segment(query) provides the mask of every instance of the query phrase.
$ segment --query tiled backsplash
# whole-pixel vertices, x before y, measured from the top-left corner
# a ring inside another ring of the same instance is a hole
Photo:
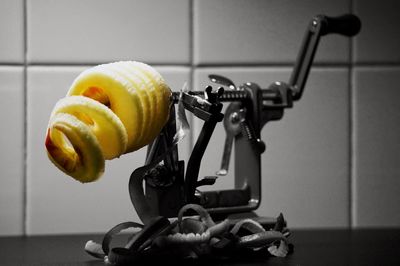
[[[312,17],[318,14],[341,14],[348,13],[350,9],[350,2],[346,0],[327,1],[313,0],[307,0],[297,4],[289,0],[256,0],[249,1],[237,0],[201,1],[194,1],[194,65],[217,65],[226,64],[230,65],[251,64],[286,64],[294,62],[306,27]],[[348,39],[333,35],[326,37],[319,47],[316,62],[335,63],[347,63],[349,58],[349,43]]]
[[[116,1],[98,0],[49,1],[45,0],[27,0],[27,62],[34,64],[49,63],[56,64],[63,63],[76,64],[99,63],[120,60],[131,58],[149,63],[176,64],[189,64],[189,48],[190,25],[189,0],[152,0],[142,1],[120,0]]]
[[[24,62],[24,49],[25,45],[24,34],[24,0],[3,0],[0,4],[0,63],[18,63],[20,64]]]
[[[262,202],[257,214],[274,217],[282,211],[291,228],[400,227],[400,147],[398,143],[400,132],[400,60],[399,2],[394,0],[371,1],[351,0],[309,0],[305,1],[271,0],[120,0],[116,1],[98,0],[5,0],[0,2],[0,119],[2,123],[0,162],[0,235],[42,234],[104,232],[117,223],[129,220],[139,221],[129,198],[127,183],[132,170],[143,164],[145,149],[107,162],[105,175],[96,183],[83,185],[66,176],[53,166],[47,158],[43,145],[45,131],[50,113],[56,101],[64,96],[73,80],[82,70],[95,64],[120,60],[138,60],[154,65],[174,90],[179,90],[186,81],[198,90],[210,84],[206,75],[213,73],[225,75],[238,84],[251,81],[265,88],[274,81],[288,81],[308,21],[316,14],[338,15],[353,12],[364,22],[361,33],[351,41],[339,35],[330,35],[322,38],[303,97],[292,109],[286,110],[283,120],[266,124],[261,135],[268,147],[262,158]],[[219,167],[224,139],[223,127],[219,124],[203,160],[201,175],[212,175]],[[219,180],[214,188],[221,189],[233,187],[232,174]],[[193,141],[187,140],[180,147],[180,154],[187,159]],[[200,123],[196,119],[192,124],[193,139],[199,134]]]

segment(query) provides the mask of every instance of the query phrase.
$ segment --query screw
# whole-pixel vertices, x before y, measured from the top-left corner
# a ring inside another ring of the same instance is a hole
[[[230,116],[230,119],[231,123],[235,124],[239,122],[240,122],[240,118],[238,113],[237,112],[233,112]]]

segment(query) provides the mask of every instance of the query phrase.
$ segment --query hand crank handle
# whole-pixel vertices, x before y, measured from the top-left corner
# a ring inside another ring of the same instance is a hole
[[[321,36],[333,33],[344,35],[348,37],[354,36],[358,34],[361,28],[361,23],[360,19],[356,16],[352,14],[347,14],[336,17],[330,17],[322,15],[317,16],[316,19],[320,19],[322,23]]]
[[[288,85],[292,88],[293,94],[293,100],[299,100],[302,95],[314,57],[316,51],[319,43],[320,37],[332,33],[336,33],[350,37],[355,35],[361,30],[361,21],[354,15],[349,14],[333,18],[322,15],[318,15],[312,19],[306,31],[294,68]]]

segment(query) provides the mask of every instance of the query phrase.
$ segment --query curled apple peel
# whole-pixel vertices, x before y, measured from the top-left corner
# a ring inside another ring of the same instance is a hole
[[[123,154],[137,150],[154,140],[168,120],[171,101],[171,91],[162,76],[153,68],[143,63],[132,61],[125,61],[96,66],[86,70],[77,77],[71,86],[66,97],[59,100],[56,104],[51,114],[46,136],[45,145],[49,159],[62,171],[79,181],[85,183],[97,180],[104,172],[105,159],[110,160],[118,157]]]

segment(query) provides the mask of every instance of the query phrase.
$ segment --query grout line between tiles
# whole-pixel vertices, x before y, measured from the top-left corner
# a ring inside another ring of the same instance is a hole
[[[20,67],[22,66],[23,68],[24,64],[25,63],[20,63],[8,62],[2,62],[1,64],[0,62],[0,67]]]
[[[354,44],[355,46],[354,38],[350,38],[349,51],[350,56],[349,73],[348,82],[350,91],[349,108],[349,128],[350,132],[349,139],[350,137],[349,154],[349,168],[350,172],[349,185],[349,225],[350,229],[354,229],[355,215],[355,179],[355,143],[355,130],[354,126],[355,118],[354,112],[355,104],[355,95],[353,78],[354,72],[353,66],[355,61],[354,50]],[[350,13],[354,13],[354,0],[350,0]]]
[[[354,122],[353,113],[354,103],[353,105],[354,95],[354,90],[352,80],[353,73],[352,46],[353,42],[351,38],[349,44],[349,49],[350,55],[349,60],[350,62],[348,72],[348,79],[349,99],[348,104],[349,102],[349,115],[348,113],[349,121],[349,145],[348,149],[349,155],[349,160],[348,164],[349,168],[349,179],[348,196],[349,194],[348,201],[349,199],[348,206],[348,217],[349,227],[352,228],[353,220],[353,155],[354,151],[353,146],[354,140],[353,126]]]
[[[23,40],[24,44],[23,46],[24,50],[23,85],[23,94],[24,100],[23,98],[24,103],[23,105],[24,121],[23,132],[24,130],[23,139],[23,197],[23,212],[22,216],[23,220],[22,229],[22,233],[25,237],[27,234],[27,210],[28,200],[27,177],[27,132],[28,128],[27,109],[27,105],[28,101],[27,96],[28,91],[27,84],[27,0],[23,0]]]
[[[194,61],[194,12],[194,0],[190,0],[189,3],[189,54],[190,70],[189,74],[190,82],[190,89],[194,88],[194,72],[195,68]],[[194,146],[194,139],[193,124],[194,120],[192,115],[190,115],[189,118],[191,127],[189,141],[189,145],[190,151],[189,149],[188,154],[191,154],[192,147]]]
[[[194,59],[193,61],[194,55],[194,16],[194,5],[193,1],[195,0],[190,0],[189,3],[189,64],[192,69],[194,65]]]
[[[37,63],[28,63],[25,65],[30,66],[45,66],[66,67],[70,67],[68,66],[75,67],[90,67],[98,65],[104,63],[108,63],[106,62],[91,62],[83,63],[75,62],[77,63],[71,62],[73,63],[63,62],[58,63],[54,62],[39,62]],[[176,63],[155,62],[145,62],[153,66],[170,67],[190,67],[191,65],[192,64],[184,63],[180,63],[182,64]]]
[[[351,173],[350,188],[351,194],[350,203],[351,215],[350,220],[351,224],[350,225],[352,229],[355,229],[357,222],[357,191],[356,187],[357,185],[356,154],[356,147],[357,129],[355,125],[356,119],[356,97],[354,77],[354,70],[352,67],[350,70],[350,74],[351,94],[352,92],[351,99],[351,134],[350,138],[351,142],[351,158],[350,156],[351,164],[351,170],[350,168]]]
[[[156,63],[148,63],[154,66],[165,67],[187,67],[195,69],[214,68],[262,68],[277,67],[275,68],[283,67],[287,68],[288,67],[292,68],[294,64],[290,63],[261,63],[257,64],[253,63],[242,63],[232,64],[228,63],[224,64],[201,64],[197,65],[192,62],[179,64],[173,63],[169,64],[164,62],[163,63],[159,62],[160,63],[154,62]],[[15,66],[30,67],[89,67],[94,66],[100,63],[67,63],[63,62],[57,63],[33,63],[25,62],[26,59],[24,59],[24,63],[0,63],[0,67],[13,67]],[[354,59],[351,66],[363,68],[365,67],[384,68],[396,68],[400,67],[400,63],[396,62],[354,62]],[[348,63],[341,63],[315,62],[312,67],[327,68],[337,68],[348,67]],[[194,52],[190,52],[191,54]]]
[[[294,66],[294,62],[282,62],[266,63],[262,62],[264,63],[227,63],[223,64],[219,63],[219,64],[214,63],[210,64],[199,64],[195,66],[198,68],[211,68],[226,67],[235,68],[240,67],[245,68],[243,67],[256,68],[277,67],[288,67],[293,68]],[[346,67],[348,66],[348,62],[315,62],[311,65],[314,67]]]

